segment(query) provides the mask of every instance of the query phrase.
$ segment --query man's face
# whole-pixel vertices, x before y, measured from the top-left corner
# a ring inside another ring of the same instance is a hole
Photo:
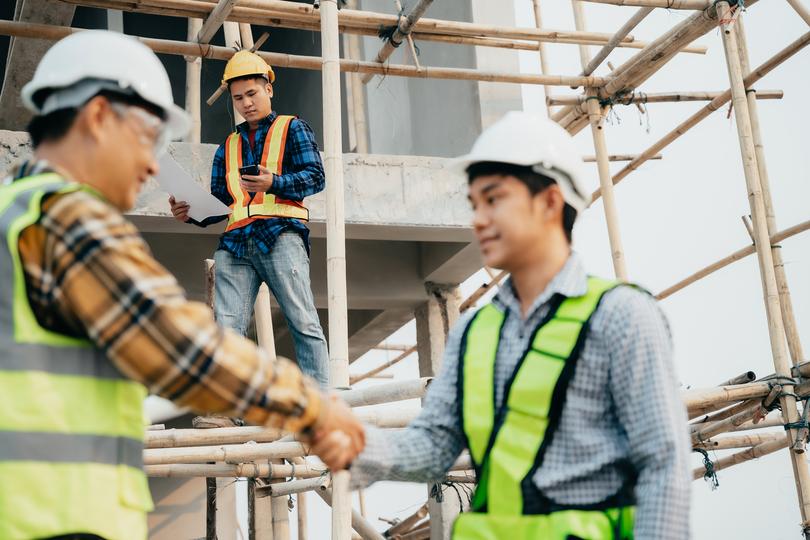
[[[545,236],[553,221],[550,217],[547,192],[556,186],[549,188],[538,194],[532,195],[527,186],[516,177],[509,175],[492,174],[478,177],[470,183],[468,196],[473,210],[473,228],[486,266],[507,270],[512,270],[543,245]],[[561,222],[556,225],[561,228]]]
[[[125,105],[104,100],[107,108],[100,126],[104,136],[99,138],[99,149],[96,173],[101,181],[95,185],[108,201],[122,211],[127,211],[134,206],[139,192],[147,180],[158,173],[159,168],[156,158],[156,146],[161,135],[162,123],[158,117],[144,109],[134,105]]]
[[[268,116],[272,112],[271,101],[273,94],[273,90],[272,85],[262,78],[254,78],[250,79],[244,79],[235,81],[230,84],[230,92],[234,108],[243,118],[249,122],[256,122]]]

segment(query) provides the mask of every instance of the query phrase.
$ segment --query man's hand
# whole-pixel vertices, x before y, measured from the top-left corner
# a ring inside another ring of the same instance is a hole
[[[259,164],[260,175],[256,176],[248,175],[242,175],[241,177],[240,184],[243,189],[249,192],[258,193],[267,193],[273,183],[274,177],[273,173],[268,169],[260,165]]]
[[[175,219],[182,222],[186,222],[190,219],[188,215],[190,208],[189,204],[184,201],[176,201],[174,196],[169,196],[169,205],[170,203],[172,213]]]
[[[336,395],[332,394],[324,400],[320,417],[313,427],[313,434],[311,450],[331,469],[335,471],[347,468],[358,454],[362,451],[365,445],[365,433],[362,425],[345,402]]]

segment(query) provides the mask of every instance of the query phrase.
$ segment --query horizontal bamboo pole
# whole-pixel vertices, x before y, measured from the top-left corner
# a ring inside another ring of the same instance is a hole
[[[731,435],[722,437],[715,437],[695,445],[695,448],[702,448],[708,450],[721,450],[750,447],[784,438],[784,433],[762,433],[758,434]]]
[[[723,386],[744,384],[752,382],[757,378],[755,372],[749,370],[744,372],[740,374],[719,384],[718,386]]]
[[[410,424],[416,417],[419,413],[421,409],[409,408],[398,408],[391,410],[379,410],[375,407],[360,407],[353,411],[362,422],[373,425],[379,428],[403,428]]]
[[[715,471],[719,471],[744,462],[752,460],[788,447],[790,443],[788,436],[785,434],[780,438],[760,444],[744,451],[736,453],[718,460],[713,463]],[[703,478],[705,471],[705,467],[698,467],[693,470],[693,478],[698,479]]]
[[[601,86],[606,80],[600,77],[576,77],[568,76],[482,71],[474,69],[433,67],[417,67],[405,65],[383,65],[355,60],[341,59],[340,70],[344,72],[368,73],[428,79],[465,80],[558,86]],[[139,37],[138,39],[157,53],[228,60],[233,54],[233,50],[226,47],[214,46],[204,46],[186,42]],[[0,21],[0,35],[57,40],[84,29],[8,21]],[[320,70],[322,66],[321,57],[295,55],[258,51],[256,53],[272,66],[312,70]]]
[[[346,403],[353,407],[374,405],[412,399],[419,399],[424,397],[426,390],[431,378],[426,377],[418,379],[390,382],[367,387],[368,388],[354,389],[343,391],[338,394]]]
[[[300,457],[308,454],[308,448],[299,442],[274,442],[270,443],[250,443],[234,445],[144,449],[144,465],[173,464],[186,464],[216,462],[234,463],[295,457]]]
[[[747,408],[723,420],[704,424],[700,424],[697,426],[704,426],[696,430],[692,434],[692,445],[697,444],[721,433],[728,431],[745,423],[753,418],[759,409],[759,403],[749,404]]]
[[[634,105],[640,103],[646,104],[655,103],[710,101],[718,97],[722,96],[723,92],[668,92],[656,93],[634,92],[612,100],[612,105]],[[547,97],[546,102],[550,105],[581,105],[585,103],[586,96],[576,95],[558,95]],[[757,99],[781,99],[785,96],[783,90],[756,90],[755,95]]]
[[[144,467],[147,475],[153,477],[168,477],[181,478],[204,477],[291,478],[312,478],[321,476],[328,470],[324,464],[312,464],[308,462],[298,463],[294,465],[268,463],[265,459],[265,461],[230,464],[219,463],[215,464],[180,464],[148,465]]]
[[[416,346],[411,346],[396,357],[364,373],[358,375],[350,376],[350,384],[353,385],[361,381],[374,376],[383,371],[395,365],[417,351]]]
[[[703,10],[711,6],[711,0],[581,0],[586,2],[615,5],[618,6],[644,7],[689,10]]]
[[[784,424],[780,414],[774,414],[769,417],[755,424],[751,421],[729,431],[732,432],[748,431],[776,427],[782,427]]]
[[[170,429],[153,433],[147,432],[144,443],[145,448],[163,448],[245,443],[250,441],[257,442],[270,442],[278,440],[283,436],[284,432],[278,429],[253,426],[240,426],[238,427],[195,429]]]
[[[694,422],[690,423],[690,426],[692,430],[700,429],[708,424],[724,420],[738,413],[748,409],[752,406],[759,404],[763,398],[754,398],[740,402],[739,402],[732,406],[723,409],[713,414],[708,414],[704,415],[700,418],[695,418]]]
[[[681,395],[684,403],[687,409],[697,409],[709,406],[718,403],[724,403],[765,396],[770,392],[770,384],[762,382],[749,383],[751,384],[726,386],[706,389],[694,389],[683,391]]]
[[[608,155],[608,160],[613,162],[622,161],[630,161],[635,159],[636,155],[630,154],[615,154],[613,155]],[[596,156],[584,156],[582,161],[590,163],[596,162]],[[653,159],[661,159],[664,157],[660,154],[652,158]]]
[[[661,301],[689,285],[696,282],[734,262],[742,259],[755,253],[755,249],[754,244],[738,250],[731,254],[707,266],[657,294],[656,298]],[[771,244],[775,245],[792,236],[810,229],[810,220],[808,220],[777,233],[770,237]]]
[[[272,483],[257,489],[257,496],[259,492],[274,497],[283,497],[305,492],[310,491],[324,491],[331,486],[331,475],[325,474],[318,477],[297,480],[293,480],[288,482]]]
[[[647,160],[649,156],[657,154],[667,146],[680,137],[704,119],[730,101],[731,97],[731,90],[729,89],[715,98],[705,106],[684,121],[662,138],[651,146],[611,178],[614,185],[618,183]],[[755,69],[744,79],[745,87],[749,88],[758,81],[789,58],[797,53],[810,43],[810,32],[807,32]],[[593,202],[601,196],[601,190],[596,190],[592,195]]]

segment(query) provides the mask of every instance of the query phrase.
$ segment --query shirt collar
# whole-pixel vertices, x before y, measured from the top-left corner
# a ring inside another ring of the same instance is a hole
[[[578,254],[572,251],[561,270],[555,275],[543,291],[533,302],[527,313],[527,319],[533,315],[537,309],[546,303],[556,294],[560,294],[566,297],[576,297],[584,295],[587,291],[587,276],[584,267]],[[504,310],[508,309],[520,314],[520,301],[515,292],[511,278],[509,278],[500,289],[492,301]]]
[[[267,117],[259,121],[258,125],[258,129],[260,130],[268,128],[277,117],[277,113],[273,110]],[[236,127],[242,133],[247,134],[250,130],[247,120]]]

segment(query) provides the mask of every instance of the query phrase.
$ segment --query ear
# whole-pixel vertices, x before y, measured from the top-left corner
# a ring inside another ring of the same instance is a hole
[[[557,184],[552,184],[540,193],[538,194],[538,198],[544,199],[546,208],[546,217],[551,220],[561,220],[565,203],[565,201],[561,191]]]
[[[270,98],[273,98],[273,87],[271,83],[267,83],[266,86],[266,90]]]
[[[103,138],[107,136],[106,132],[112,119],[112,115],[115,114],[106,98],[100,96],[96,96],[87,102],[80,110],[75,123],[76,128],[79,129],[83,136],[88,137],[99,143]]]

